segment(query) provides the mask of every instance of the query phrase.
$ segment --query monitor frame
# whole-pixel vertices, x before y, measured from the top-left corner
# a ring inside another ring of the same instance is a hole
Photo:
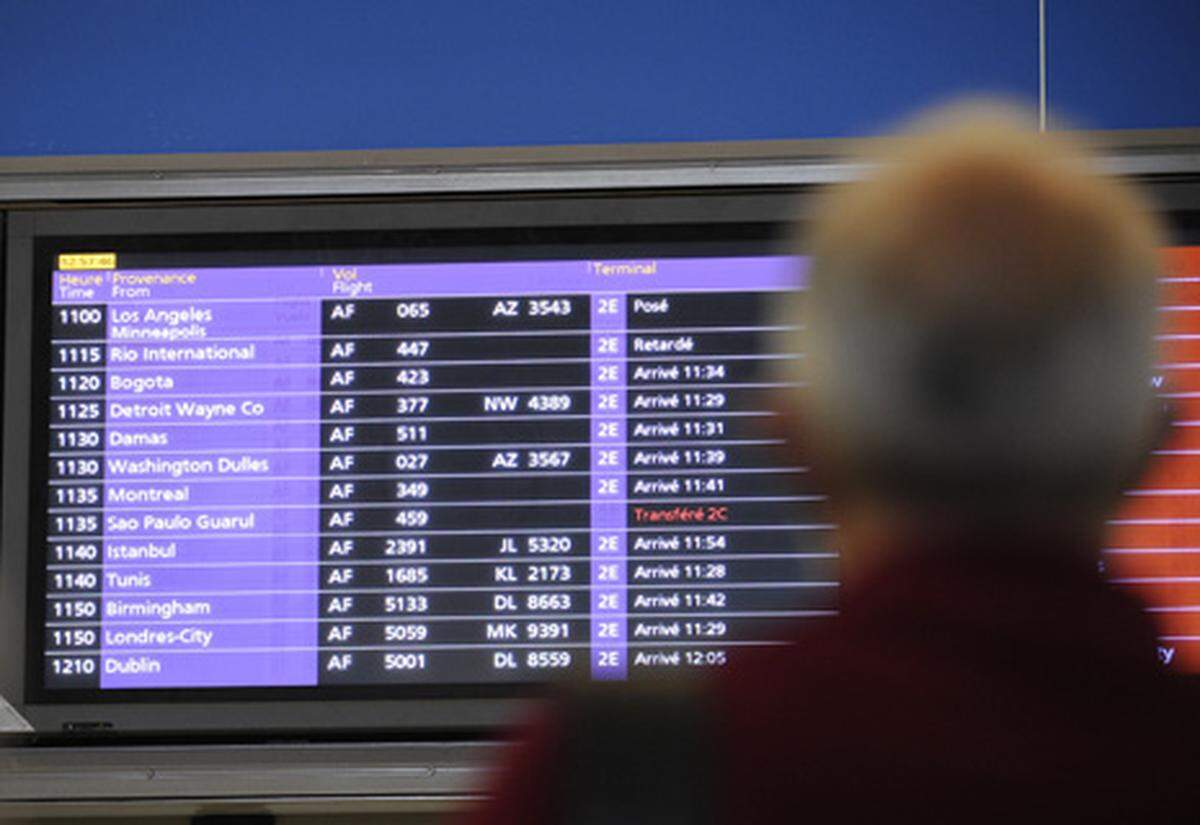
[[[234,700],[154,703],[122,702],[50,704],[36,702],[27,692],[27,563],[29,556],[29,487],[31,404],[12,401],[29,397],[32,380],[34,248],[38,238],[52,236],[198,234],[257,232],[324,232],[407,229],[568,228],[600,225],[646,227],[670,225],[719,228],[733,224],[770,224],[784,229],[808,214],[817,187],[790,183],[764,186],[712,186],[644,189],[418,194],[366,198],[254,200],[138,201],[105,200],[66,208],[53,204],[11,205],[4,213],[4,347],[2,453],[0,457],[0,537],[0,662],[0,693],[31,723],[38,739],[59,741],[98,736],[127,742],[150,736],[170,739],[207,737],[253,742],[286,738],[361,738],[439,741],[464,741],[489,737],[526,711],[527,700],[512,698],[294,700],[285,702]],[[1176,225],[1179,242],[1200,243],[1200,174],[1169,171],[1143,179],[1152,197]]]

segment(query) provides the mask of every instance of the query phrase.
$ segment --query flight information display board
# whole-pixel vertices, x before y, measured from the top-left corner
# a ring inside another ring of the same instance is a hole
[[[797,287],[803,265],[788,257],[679,258],[263,267],[122,269],[104,256],[60,256],[52,277],[45,488],[44,689],[63,690],[540,682],[571,672],[601,680],[720,666],[736,646],[771,643],[783,622],[828,616],[836,610],[837,572],[821,496],[806,489],[802,467],[789,466],[769,426],[769,394],[785,387],[770,365],[787,354],[786,328],[771,324],[772,297]]]

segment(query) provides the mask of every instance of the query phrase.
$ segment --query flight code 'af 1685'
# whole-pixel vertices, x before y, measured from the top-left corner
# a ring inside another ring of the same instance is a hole
[[[808,488],[805,468],[789,466],[772,435],[768,399],[784,382],[774,364],[787,354],[788,330],[768,315],[774,295],[795,285],[794,261],[777,257],[240,269],[126,270],[119,284],[105,274],[58,273],[51,317],[45,569],[45,682],[48,688],[98,689],[531,682],[579,672],[598,679],[630,679],[642,672],[720,667],[739,646],[773,643],[780,623],[829,616],[836,608],[837,572],[820,496]]]

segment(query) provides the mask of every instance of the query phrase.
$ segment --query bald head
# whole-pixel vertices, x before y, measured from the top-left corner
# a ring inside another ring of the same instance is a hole
[[[1098,502],[1114,495],[1151,442],[1156,416],[1152,386],[1159,229],[1142,202],[1126,185],[1087,170],[1085,152],[1064,137],[1039,136],[1018,116],[1001,109],[947,111],[890,143],[874,175],[828,194],[814,224],[808,250],[813,257],[808,290],[790,310],[804,320],[797,348],[807,356],[794,366],[808,386],[801,403],[820,452],[852,490],[896,499],[958,501],[962,506],[1002,508],[1055,495],[1059,501]]]

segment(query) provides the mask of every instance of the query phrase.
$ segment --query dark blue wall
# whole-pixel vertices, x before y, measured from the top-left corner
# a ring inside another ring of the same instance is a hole
[[[0,0],[0,155],[305,150],[795,138],[861,135],[879,129],[918,106],[961,92],[1003,93],[1033,103],[1037,92],[1037,5],[1035,0],[697,0],[439,0],[435,2],[368,0]],[[1049,0],[1053,22],[1064,29],[1051,43],[1064,51],[1051,65],[1051,89],[1092,126],[1200,125],[1194,0],[1127,3]],[[1145,10],[1161,5],[1173,18],[1164,22]]]
[[[1103,129],[1200,127],[1200,0],[1047,0],[1048,101],[1082,127]]]

